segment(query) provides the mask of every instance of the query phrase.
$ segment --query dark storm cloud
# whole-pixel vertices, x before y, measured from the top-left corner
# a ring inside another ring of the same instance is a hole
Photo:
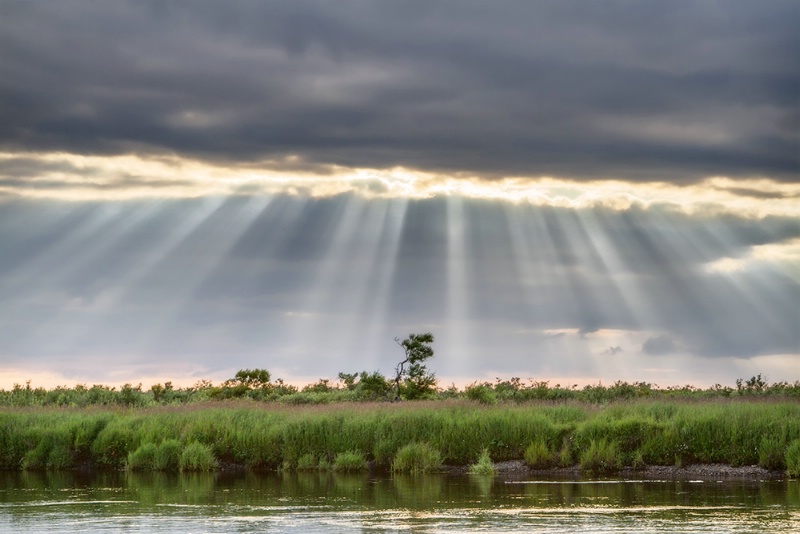
[[[420,169],[473,171],[487,176],[517,174],[693,181],[709,175],[762,175],[782,180],[797,180],[800,76],[796,56],[800,41],[796,28],[800,7],[796,2],[654,2],[234,2],[197,2],[189,6],[164,2],[2,2],[0,22],[0,147],[10,150],[60,150],[84,154],[162,152],[237,162],[297,154],[310,164],[379,167],[402,165]]]
[[[667,335],[661,335],[657,336],[654,336],[647,339],[642,346],[642,352],[646,354],[655,355],[671,354],[679,351],[679,350],[675,342]]]

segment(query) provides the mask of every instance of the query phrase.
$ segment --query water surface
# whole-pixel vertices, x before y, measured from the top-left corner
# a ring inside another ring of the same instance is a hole
[[[439,475],[382,477],[323,473],[271,475],[257,474],[228,475],[214,474],[144,474],[110,473],[84,475],[73,473],[0,473],[0,532],[322,532],[548,532],[800,532],[800,481],[547,480],[511,480],[501,478]]]

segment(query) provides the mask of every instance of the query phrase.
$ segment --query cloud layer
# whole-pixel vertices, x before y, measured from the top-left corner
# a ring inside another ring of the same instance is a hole
[[[133,0],[36,2],[0,0],[0,387],[29,378],[114,382],[192,378],[224,379],[240,368],[265,367],[289,380],[334,377],[338,371],[392,370],[398,356],[393,337],[431,329],[436,335],[438,376],[466,381],[510,375],[558,380],[650,380],[665,385],[689,382],[711,384],[762,373],[774,380],[796,380],[800,358],[800,130],[799,3],[792,0],[746,1],[373,1],[171,2]]]
[[[220,162],[278,160],[295,157],[309,166],[333,164],[349,168],[407,168],[437,172],[463,171],[489,177],[516,175],[693,182],[709,176],[752,177],[797,181],[800,74],[795,56],[800,44],[795,22],[800,18],[800,5],[792,1],[746,2],[533,2],[299,2],[195,2],[190,9],[162,2],[69,0],[58,4],[5,1],[0,26],[0,147],[8,151],[70,152],[78,154],[173,153]]]

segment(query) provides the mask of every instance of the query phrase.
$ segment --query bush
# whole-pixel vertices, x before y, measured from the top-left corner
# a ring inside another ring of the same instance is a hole
[[[800,477],[800,439],[799,439],[792,442],[787,449],[785,455],[785,462],[788,475],[792,477]]]
[[[301,471],[313,471],[318,469],[318,465],[315,457],[312,453],[308,453],[298,458],[296,470]]]
[[[473,384],[466,387],[465,392],[467,398],[486,405],[493,405],[497,403],[497,396],[490,385],[484,384]]]
[[[777,437],[764,436],[761,441],[758,452],[759,456],[759,460],[758,465],[766,469],[775,470],[782,470],[786,468],[784,445],[784,440]]]
[[[128,454],[127,465],[127,469],[134,471],[152,471],[155,467],[155,461],[158,451],[158,447],[154,444],[149,442],[140,446],[134,451]]]
[[[493,463],[491,460],[488,449],[484,449],[475,464],[471,465],[469,469],[468,474],[493,476],[495,473],[495,468]]]
[[[183,448],[179,440],[175,439],[166,439],[158,447],[154,459],[153,469],[161,471],[177,471],[180,467],[182,452]]]
[[[556,462],[555,456],[545,442],[541,440],[537,440],[529,445],[525,451],[524,456],[525,461],[533,468],[538,469],[544,469],[553,467]]]
[[[133,432],[131,428],[124,425],[128,423],[117,419],[115,426],[110,424],[104,427],[99,433],[91,447],[91,451],[94,458],[101,466],[111,468],[121,468],[128,454],[128,449],[133,440]]]
[[[581,470],[599,474],[615,473],[621,466],[619,447],[614,443],[603,439],[598,441],[592,440],[588,448],[581,454],[580,461]]]
[[[359,451],[348,451],[337,454],[334,460],[333,467],[333,471],[350,472],[359,471],[367,469],[367,462],[363,454]]]
[[[404,472],[417,473],[434,471],[440,468],[442,464],[442,460],[441,453],[426,443],[411,443],[400,448],[395,456],[392,466],[393,471],[398,472]]]
[[[190,444],[184,449],[180,459],[180,469],[183,471],[212,471],[216,469],[217,465],[217,461],[210,447],[196,441]]]

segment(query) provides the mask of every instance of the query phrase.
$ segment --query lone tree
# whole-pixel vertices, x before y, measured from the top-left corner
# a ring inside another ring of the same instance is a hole
[[[403,350],[406,358],[396,366],[396,375],[394,381],[395,401],[400,401],[401,389],[407,399],[416,399],[421,398],[432,391],[436,383],[435,374],[429,373],[423,362],[434,356],[433,348],[429,345],[435,340],[433,334],[429,332],[421,334],[411,334],[404,340],[395,337],[395,341]]]

